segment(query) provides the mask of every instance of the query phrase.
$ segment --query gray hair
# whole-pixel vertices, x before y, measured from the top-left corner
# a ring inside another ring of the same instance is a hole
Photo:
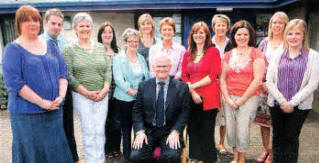
[[[169,61],[169,65],[173,65],[171,64],[173,63],[171,58],[166,55],[160,54],[159,55],[155,55],[153,59],[154,62],[153,63],[151,66],[156,66],[157,62],[160,60],[165,60]]]
[[[85,20],[89,21],[92,27],[93,27],[93,22],[92,18],[89,14],[84,12],[79,12],[81,13],[77,13],[74,17],[72,23],[72,28],[75,29],[77,25],[81,20]]]
[[[127,42],[129,36],[133,35],[138,37],[140,40],[140,32],[132,28],[129,28],[125,29],[124,33],[123,31],[122,37],[125,43],[126,42]]]

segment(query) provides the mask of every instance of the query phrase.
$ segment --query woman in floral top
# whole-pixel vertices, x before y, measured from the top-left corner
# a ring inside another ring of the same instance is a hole
[[[244,163],[246,153],[249,147],[249,128],[252,120],[255,116],[258,104],[258,96],[260,92],[260,88],[264,74],[265,68],[265,63],[261,51],[253,47],[255,44],[255,32],[249,22],[243,20],[236,22],[232,28],[231,27],[230,38],[234,49],[226,53],[222,62],[222,70],[220,78],[220,85],[223,96],[225,113],[227,136],[228,144],[233,148],[234,156],[232,163],[238,163],[236,162]]]

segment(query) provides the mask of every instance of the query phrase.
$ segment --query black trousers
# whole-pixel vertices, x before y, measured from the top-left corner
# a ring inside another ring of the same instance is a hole
[[[279,105],[275,105],[274,107],[270,107],[273,129],[273,148],[274,152],[273,163],[297,163],[298,159],[299,141],[299,137],[301,129],[309,111],[310,110],[299,110],[298,107],[294,107],[294,111],[291,113],[284,113],[281,109]]]
[[[110,154],[113,152],[120,152],[121,136],[120,116],[120,112],[115,106],[115,101],[113,98],[109,100],[108,115],[105,126],[105,138],[106,136],[105,152],[106,154]]]
[[[193,104],[193,105],[190,112],[190,116],[187,129],[188,129],[189,141],[189,156],[191,159],[195,159],[203,161],[205,163],[213,163],[217,161],[217,154],[215,144],[215,139],[214,135],[215,127],[215,121],[218,110],[219,109],[216,109],[205,111],[202,110],[202,106],[200,105]]]
[[[158,146],[162,147],[161,148],[161,156],[158,162],[163,163],[180,163],[181,161],[181,151],[182,153],[183,146],[180,148],[176,150],[175,149],[171,149],[166,143],[166,141],[170,131],[163,128],[159,128],[156,127],[149,129],[148,128],[145,132],[147,136],[148,141],[148,145],[144,143],[142,148],[138,150],[134,149],[132,151],[130,157],[130,161],[133,163],[154,163],[154,159],[153,161],[152,156],[154,149]],[[183,143],[182,132],[180,135],[180,141],[181,145],[185,143]]]
[[[68,87],[67,91],[66,96],[63,107],[63,123],[64,129],[66,136],[74,161],[78,161],[79,160],[79,156],[78,156],[76,143],[74,135],[74,128],[73,109],[72,96],[71,92],[72,92],[70,87]]]
[[[129,160],[130,155],[131,151],[131,140],[132,122],[132,108],[134,104],[135,101],[128,102],[115,99],[115,109],[119,110],[120,112],[120,123],[123,140],[123,153],[125,160]]]

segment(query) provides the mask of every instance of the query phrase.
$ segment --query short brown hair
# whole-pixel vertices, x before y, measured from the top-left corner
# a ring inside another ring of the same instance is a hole
[[[39,22],[41,26],[41,17],[39,11],[37,9],[30,5],[23,5],[16,11],[15,20],[15,28],[18,35],[19,37],[21,34],[20,23],[23,22],[29,21],[30,17],[35,21],[39,21]],[[41,27],[40,28],[41,30]]]
[[[237,21],[232,27],[230,31],[230,40],[233,47],[237,47],[237,44],[235,40],[235,35],[237,31],[241,28],[246,28],[249,32],[249,39],[248,46],[250,46],[254,47],[255,45],[255,31],[252,26],[248,21],[244,20],[239,20],[241,21]]]
[[[151,15],[147,13],[145,13],[141,15],[138,19],[138,27],[140,30],[141,24],[143,24],[145,22],[150,22],[152,26],[151,36],[154,37],[155,31],[155,24],[154,20],[153,20]],[[140,33],[142,35],[143,35],[141,31]]]
[[[211,21],[212,25],[212,29],[215,30],[214,27],[215,29],[215,25],[217,21],[218,20],[222,20],[226,22],[227,26],[227,30],[229,30],[231,21],[230,22],[230,18],[226,15],[222,14],[215,14],[212,19]]]
[[[191,59],[194,60],[196,56],[197,46],[193,38],[193,35],[194,33],[199,31],[201,27],[202,29],[203,27],[206,37],[206,39],[204,45],[203,53],[205,54],[208,48],[213,46],[211,39],[211,36],[210,31],[208,26],[205,22],[201,21],[196,23],[192,26],[190,33],[188,37],[188,45],[189,45],[188,49]]]
[[[164,25],[168,25],[172,27],[173,27],[174,33],[176,33],[175,23],[173,19],[170,17],[166,17],[160,21],[160,31]]]
[[[45,12],[44,19],[45,21],[49,21],[50,16],[54,15],[55,16],[62,18],[62,21],[64,19],[64,15],[62,13],[60,9],[56,8],[51,8],[53,9],[50,9]]]

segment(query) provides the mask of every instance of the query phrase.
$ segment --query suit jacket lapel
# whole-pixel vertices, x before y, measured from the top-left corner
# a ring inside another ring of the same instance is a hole
[[[170,79],[168,88],[167,93],[165,107],[166,108],[165,113],[169,108],[169,107],[172,103],[175,98],[173,97],[176,96],[176,84],[174,80],[172,79]]]
[[[153,110],[155,114],[156,112],[156,82],[155,78],[150,80],[153,80],[151,82],[151,86],[150,90],[151,94],[150,93],[151,96],[150,97],[152,98]]]

